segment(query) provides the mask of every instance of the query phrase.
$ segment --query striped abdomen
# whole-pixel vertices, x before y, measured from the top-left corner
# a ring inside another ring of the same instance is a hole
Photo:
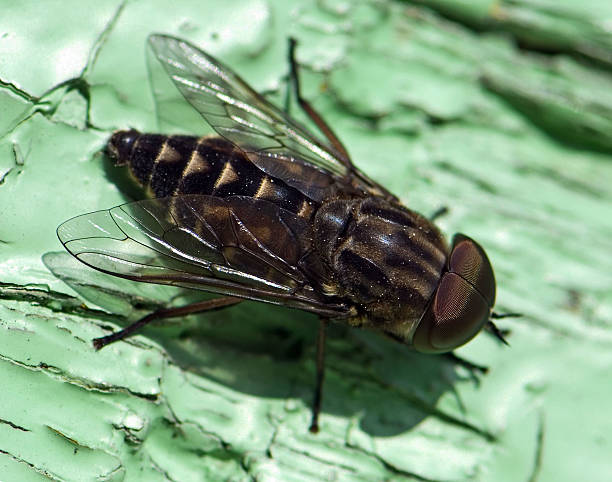
[[[157,198],[183,194],[201,194],[222,197],[234,195],[246,196],[268,200],[309,220],[314,211],[315,203],[301,192],[290,186],[282,180],[267,174],[246,158],[244,154],[231,143],[222,138],[216,137],[171,136],[156,134],[143,134],[133,130],[115,132],[108,143],[108,152],[115,160],[117,165],[127,165],[136,181],[149,192],[151,196]]]
[[[349,299],[357,306],[363,319],[392,334],[408,329],[418,322],[439,282],[446,263],[448,249],[442,236],[436,227],[424,217],[397,204],[392,203],[378,197],[370,197],[365,199],[335,200],[322,204],[315,216],[315,248],[332,268],[338,296]]]

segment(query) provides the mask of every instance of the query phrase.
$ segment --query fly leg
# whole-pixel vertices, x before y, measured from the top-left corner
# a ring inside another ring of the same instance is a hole
[[[296,99],[300,107],[314,123],[329,142],[335,151],[339,154],[339,158],[351,172],[355,170],[348,153],[346,149],[339,139],[335,134],[331,128],[306,100],[302,98],[299,80],[298,69],[298,65],[295,58],[295,49],[298,42],[293,38],[289,38],[289,53],[288,53],[290,68],[289,80]],[[289,104],[287,99],[286,108]]]
[[[429,221],[434,222],[438,219],[446,215],[449,211],[448,207],[444,206],[442,206],[432,213],[429,217]]]
[[[93,339],[93,345],[96,350],[99,350],[105,346],[116,341],[124,339],[132,335],[144,326],[155,320],[183,316],[190,314],[207,311],[212,311],[236,304],[243,300],[239,298],[229,297],[222,297],[195,303],[182,307],[161,309],[152,313],[129,325],[121,330],[102,337]]]
[[[504,344],[510,346],[506,339],[510,333],[510,329],[501,329],[496,326],[492,320],[496,319],[500,319],[514,317],[519,317],[523,316],[522,314],[513,312],[509,313],[499,313],[493,312],[490,317],[490,319],[485,326],[486,332],[495,337],[499,341]]]
[[[454,354],[453,352],[449,352],[444,354],[443,356],[454,363],[458,365],[462,366],[470,371],[475,378],[477,373],[484,374],[488,373],[488,367],[481,365],[476,364],[469,361]]]
[[[343,163],[347,170],[347,178],[355,178],[368,185],[372,184],[372,181],[354,166],[345,147],[331,128],[311,105],[302,97],[301,92],[298,71],[298,65],[295,56],[295,50],[297,43],[295,39],[289,38],[289,57],[290,69],[289,80],[291,85],[288,90],[288,94],[293,86],[293,91],[299,106],[317,127],[327,140],[336,158]],[[386,198],[396,200],[396,197],[382,186],[378,185],[377,188]],[[289,95],[287,95],[286,102],[286,108],[288,111],[289,101]]]
[[[320,318],[317,341],[316,364],[316,383],[312,408],[312,418],[309,430],[313,433],[317,433],[319,431],[318,420],[322,399],[322,390],[324,379],[325,366],[324,365],[325,351],[326,329],[328,320],[324,318]]]

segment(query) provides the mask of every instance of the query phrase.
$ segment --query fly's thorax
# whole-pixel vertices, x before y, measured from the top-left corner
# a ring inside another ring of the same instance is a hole
[[[371,325],[392,333],[407,333],[418,322],[438,284],[447,259],[447,244],[437,228],[424,217],[399,205],[377,197],[362,199],[337,199],[323,203],[315,217],[314,233],[315,248],[330,266],[341,297],[348,298],[369,321]]]

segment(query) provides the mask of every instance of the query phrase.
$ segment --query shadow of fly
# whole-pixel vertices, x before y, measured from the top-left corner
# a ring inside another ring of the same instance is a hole
[[[396,196],[355,167],[342,143],[323,119],[301,95],[293,39],[289,51],[292,91],[300,107],[324,136],[320,138],[266,100],[223,63],[184,40],[164,35],[152,35],[148,41],[153,53],[182,95],[216,131],[218,137],[149,134],[131,130],[114,132],[106,150],[117,166],[126,166],[134,179],[152,198],[72,218],[59,226],[56,233],[66,249],[80,261],[102,272],[131,280],[190,288],[215,293],[223,296],[186,306],[158,310],[123,329],[92,341],[96,349],[127,337],[151,321],[222,308],[247,299],[301,309],[320,316],[316,363],[317,372],[310,430],[317,433],[324,374],[325,327],[331,321],[340,321],[355,327],[372,328],[422,353],[447,353],[470,340],[485,327],[503,341],[502,335],[492,323],[496,286],[492,267],[481,245],[463,234],[456,234],[449,245],[432,221],[402,205]]]

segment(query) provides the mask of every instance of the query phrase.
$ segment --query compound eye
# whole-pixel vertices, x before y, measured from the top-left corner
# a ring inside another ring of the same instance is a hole
[[[425,353],[442,353],[450,351],[464,344],[474,337],[482,328],[489,318],[490,310],[488,303],[478,291],[469,283],[456,274],[447,272],[443,276],[432,301],[419,323],[412,340],[412,344],[416,350]]]
[[[480,245],[470,238],[462,234],[454,234],[451,253],[448,259],[448,271],[455,273],[464,279],[476,289],[485,299],[490,307],[494,305],[496,293],[496,285],[493,270],[490,262],[484,250]]]

